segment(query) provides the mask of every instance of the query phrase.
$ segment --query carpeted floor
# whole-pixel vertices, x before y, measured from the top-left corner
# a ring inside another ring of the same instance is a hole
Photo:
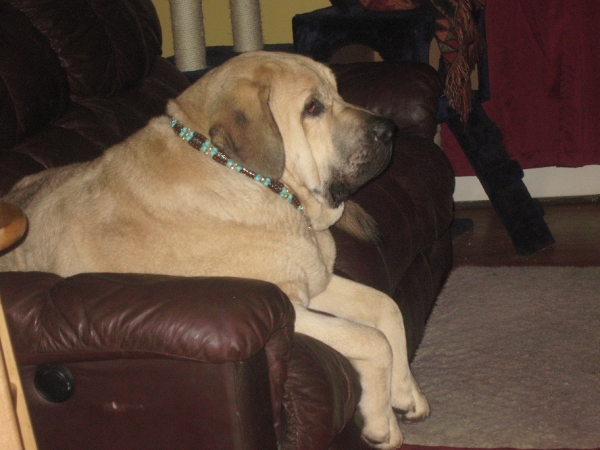
[[[545,449],[568,448],[600,448],[600,268],[544,267],[499,268],[461,267],[452,273],[432,313],[424,338],[412,365],[413,373],[429,400],[432,408],[432,416],[423,423],[403,425],[406,443],[411,444],[463,447],[500,447]]]

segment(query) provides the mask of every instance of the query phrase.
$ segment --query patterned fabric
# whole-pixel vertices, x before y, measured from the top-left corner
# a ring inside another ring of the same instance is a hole
[[[359,0],[362,6],[369,10],[384,11],[413,9],[426,3],[430,3],[435,14],[436,32],[436,39],[440,49],[442,62],[445,75],[445,94],[451,107],[460,113],[462,119],[465,123],[471,109],[472,93],[470,82],[470,75],[478,61],[480,53],[483,49],[484,43],[479,33],[473,17],[473,10],[481,8],[485,5],[485,0]]]

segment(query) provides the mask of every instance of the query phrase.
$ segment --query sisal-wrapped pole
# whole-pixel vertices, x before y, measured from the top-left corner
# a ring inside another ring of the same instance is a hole
[[[233,36],[233,50],[238,53],[257,50],[262,50],[263,44],[260,5],[259,0],[230,0],[231,19]]]
[[[206,67],[206,49],[201,0],[169,0],[170,4],[171,20],[172,25],[175,60],[177,68],[182,71],[192,71],[202,69]]]

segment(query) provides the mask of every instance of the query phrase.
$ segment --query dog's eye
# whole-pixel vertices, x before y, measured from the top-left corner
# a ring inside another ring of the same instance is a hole
[[[319,100],[315,99],[311,99],[306,105],[304,109],[303,115],[308,116],[315,117],[321,114],[324,110],[324,106]]]

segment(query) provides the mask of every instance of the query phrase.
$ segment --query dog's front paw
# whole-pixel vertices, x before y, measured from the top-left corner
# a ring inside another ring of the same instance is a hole
[[[362,429],[362,438],[373,448],[383,450],[393,450],[398,448],[402,445],[403,437],[395,415],[390,410],[390,414],[367,419],[363,416],[360,416],[359,423]]]
[[[406,423],[420,422],[428,418],[430,414],[430,407],[426,398],[414,381],[411,381],[406,388],[397,390],[397,394],[393,396],[392,403],[394,412],[400,420]]]

